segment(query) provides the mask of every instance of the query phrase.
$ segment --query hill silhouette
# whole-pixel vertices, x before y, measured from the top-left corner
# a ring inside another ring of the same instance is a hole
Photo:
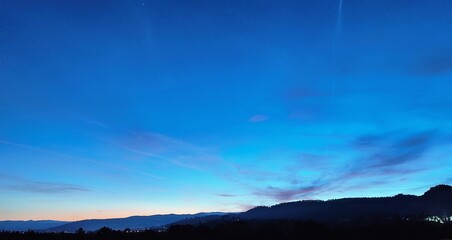
[[[99,219],[91,219],[72,222],[55,227],[45,229],[45,231],[50,232],[74,232],[81,228],[87,231],[95,231],[103,227],[107,227],[116,230],[122,230],[126,228],[129,228],[133,230],[139,230],[149,228],[154,228],[164,226],[177,221],[184,219],[198,217],[203,217],[211,215],[222,215],[225,213],[216,212],[211,213],[183,214],[169,214],[163,215],[141,216],[133,216],[125,218]]]
[[[383,218],[395,216],[403,217],[406,216],[418,216],[425,215],[448,216],[452,215],[452,187],[447,185],[439,185],[431,188],[421,196],[399,194],[392,197],[364,198],[348,198],[324,201],[318,200],[311,200],[285,203],[279,204],[269,207],[257,207],[237,215],[242,219],[294,219],[324,221],[346,221],[359,218],[363,219],[378,218]]]
[[[269,220],[280,219],[313,221],[325,223],[349,223],[353,224],[359,221],[376,221],[388,219],[413,218],[422,218],[428,216],[439,216],[441,217],[452,216],[452,187],[448,185],[439,185],[431,188],[421,196],[400,194],[390,197],[358,198],[348,198],[329,200],[325,201],[319,200],[310,200],[282,203],[268,207],[266,206],[259,206],[242,213],[219,216],[212,216],[205,218],[184,219],[173,224],[189,224],[196,225],[203,224],[210,221],[231,219],[250,220]]]

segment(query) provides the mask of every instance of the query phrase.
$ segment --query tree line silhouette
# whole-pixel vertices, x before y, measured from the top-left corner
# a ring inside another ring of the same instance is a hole
[[[24,232],[12,232],[6,231],[0,232],[0,239],[3,240],[146,240],[208,240],[215,239],[224,240],[237,239],[241,240],[262,239],[286,239],[290,240],[309,239],[316,239],[361,240],[365,239],[372,240],[390,239],[431,240],[435,240],[452,239],[452,223],[442,224],[420,221],[395,220],[363,224],[358,224],[334,226],[326,225],[316,222],[310,221],[288,220],[247,220],[230,219],[226,220],[220,220],[198,225],[172,225],[163,230],[153,229],[141,231],[132,231],[129,229],[119,230],[115,230],[105,227],[93,232],[85,232],[82,228],[74,233],[51,233],[30,231]]]

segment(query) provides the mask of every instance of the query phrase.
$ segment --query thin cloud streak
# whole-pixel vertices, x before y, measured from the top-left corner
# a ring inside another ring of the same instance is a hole
[[[219,157],[211,153],[207,149],[193,145],[193,144],[158,133],[152,132],[143,133],[129,132],[122,138],[115,137],[112,139],[107,139],[103,137],[99,137],[99,138],[116,146],[126,151],[144,156],[163,160],[176,166],[192,170],[207,172],[216,170],[219,165],[230,165]]]
[[[41,152],[60,157],[92,163],[113,169],[119,170],[127,172],[135,173],[154,178],[154,179],[161,180],[165,180],[167,179],[156,175],[141,171],[139,171],[120,166],[119,166],[112,164],[106,163],[102,161],[85,158],[68,155],[53,151],[47,149],[23,144],[0,140],[0,144],[2,144],[14,146],[28,149],[36,151]]]
[[[216,196],[228,198],[239,197],[245,196],[249,196],[249,194],[234,194],[224,193],[222,194],[216,194]]]
[[[1,173],[0,178],[4,183],[0,184],[0,190],[9,191],[14,191],[34,193],[53,194],[65,193],[78,192],[88,192],[92,190],[78,185],[63,183],[48,182],[38,181],[34,181],[19,177],[15,176],[11,176],[2,174]]]

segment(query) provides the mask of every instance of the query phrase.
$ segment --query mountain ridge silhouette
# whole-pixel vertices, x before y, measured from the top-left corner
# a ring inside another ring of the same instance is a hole
[[[281,203],[270,206],[258,206],[244,212],[236,213],[229,213],[217,212],[190,214],[165,214],[146,216],[132,216],[124,218],[98,219],[88,219],[71,222],[60,222],[61,224],[48,227],[34,227],[26,226],[30,229],[51,232],[74,232],[80,228],[91,232],[103,227],[120,230],[127,228],[138,229],[161,227],[173,225],[197,225],[223,219],[264,220],[279,219],[316,221],[321,222],[344,222],[357,220],[395,218],[433,216],[452,216],[452,186],[442,184],[432,187],[420,196],[403,194],[385,197],[370,197],[348,198],[325,200],[305,200]],[[5,228],[5,223],[13,223],[14,221],[0,221],[0,230],[24,230],[11,225]],[[15,221],[19,223],[33,223],[33,221]],[[53,224],[59,222],[49,220]]]
[[[334,223],[381,219],[396,218],[420,217],[433,215],[438,216],[452,216],[452,187],[448,185],[442,184],[430,188],[424,194],[419,196],[404,194],[398,194],[393,196],[381,197],[362,197],[346,198],[326,200],[305,200],[281,203],[270,206],[258,206],[244,212],[232,215],[231,214],[217,217],[210,217],[210,221],[228,218],[246,220],[266,220],[277,219],[300,220],[314,221],[326,223]],[[186,219],[173,224],[199,224],[208,221],[202,219]]]
[[[308,200],[277,204],[270,207],[259,207],[251,209],[243,213],[239,214],[239,218],[250,219],[272,219],[276,218],[295,219],[324,221],[327,220],[344,220],[354,218],[384,217],[397,215],[401,217],[403,216],[424,215],[452,215],[452,187],[448,185],[442,184],[431,188],[421,196],[400,194],[390,197],[354,198],[347,198],[328,200],[324,201],[320,200]]]

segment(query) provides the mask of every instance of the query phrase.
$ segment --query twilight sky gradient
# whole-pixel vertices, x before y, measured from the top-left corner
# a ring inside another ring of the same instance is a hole
[[[140,1],[133,0],[121,1],[47,1],[3,0],[0,10],[0,219],[50,219],[69,220],[163,213],[191,213],[203,211],[241,211],[254,206],[303,199],[325,199],[356,196],[378,196],[402,193],[420,194],[432,185],[452,182],[452,0],[343,0],[340,13],[340,0],[269,1],[174,1],[170,0]]]

